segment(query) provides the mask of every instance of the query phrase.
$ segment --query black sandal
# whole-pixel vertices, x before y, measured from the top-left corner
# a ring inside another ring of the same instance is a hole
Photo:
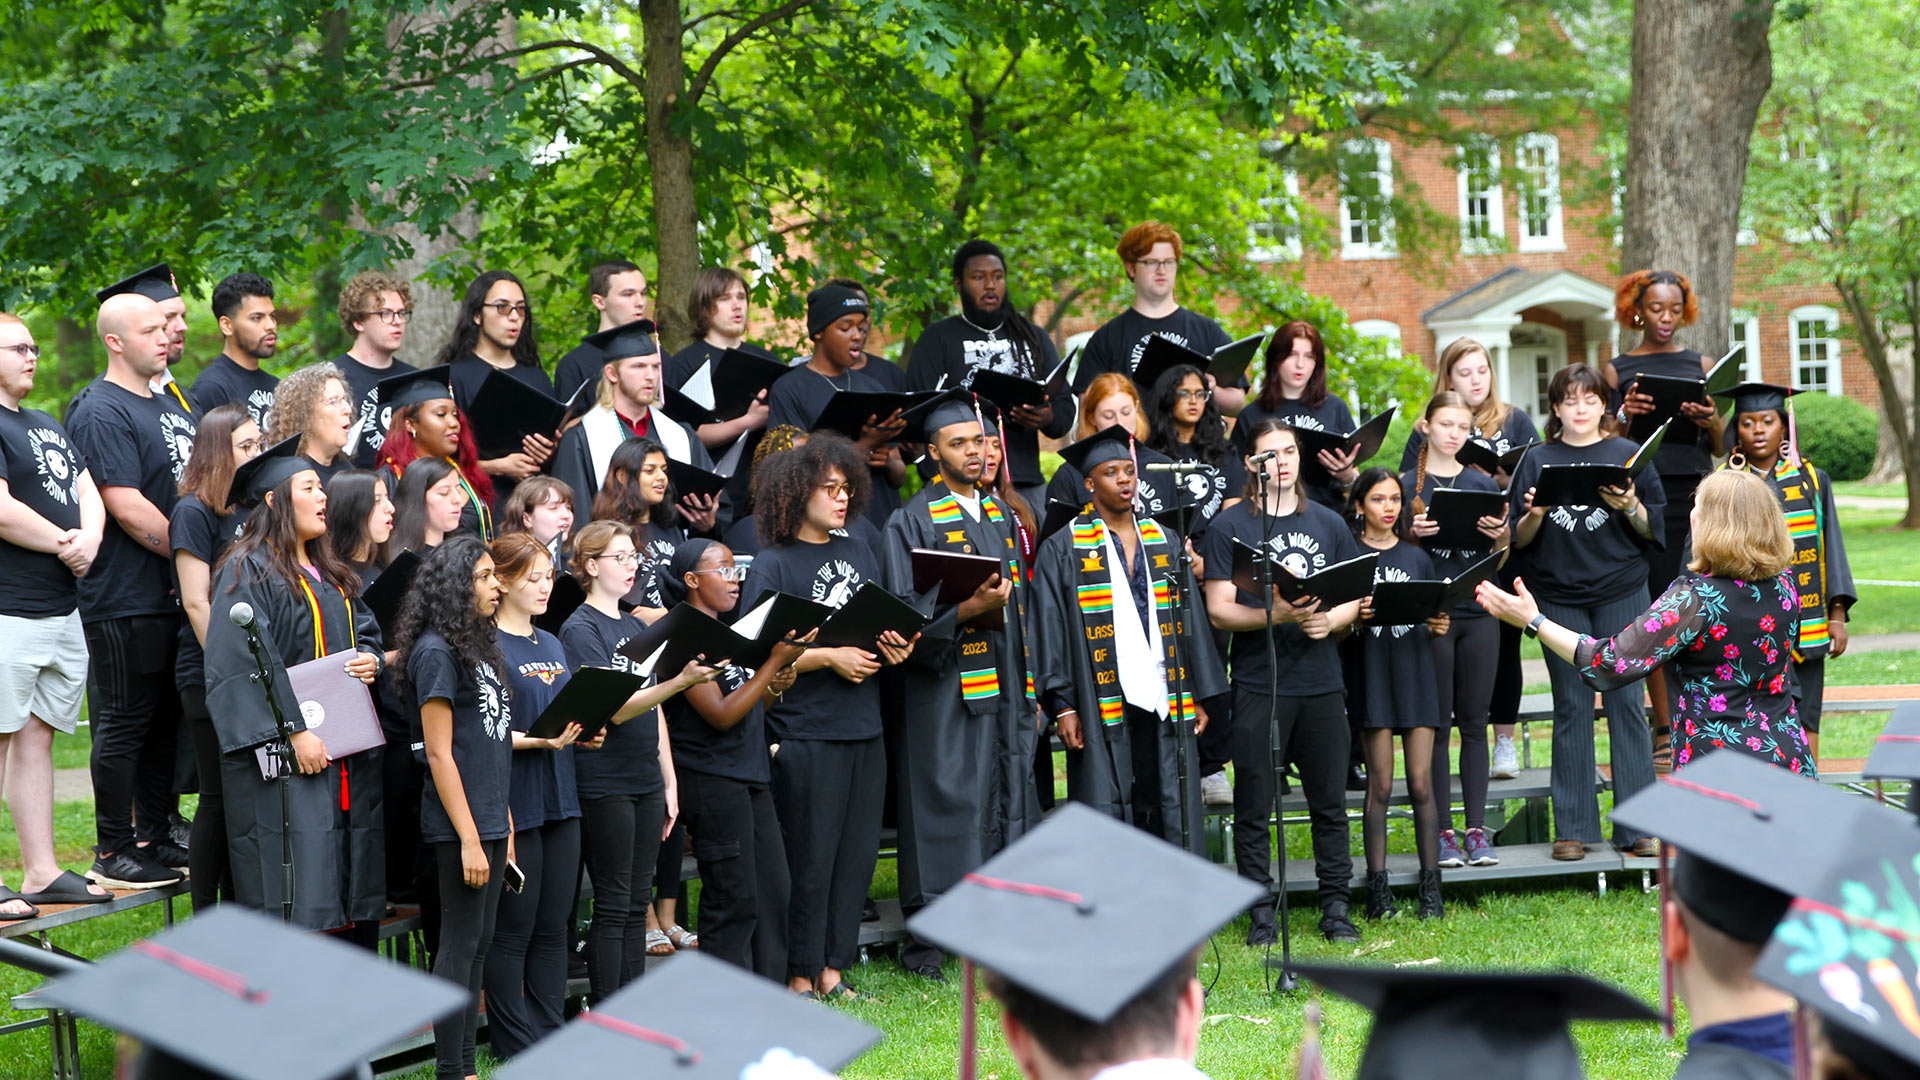
[[[870,1000],[870,995],[856,991],[843,979],[823,994],[825,1000],[843,1000],[849,1002],[864,1002]]]
[[[18,921],[36,918],[41,914],[39,908],[19,893],[4,885],[0,885],[0,906],[16,901],[26,904],[28,909],[25,913],[9,912],[0,907],[0,921]]]
[[[90,881],[71,870],[64,870],[43,890],[36,893],[21,895],[20,898],[32,904],[82,904],[110,902],[115,898],[110,890],[101,896],[90,892]]]

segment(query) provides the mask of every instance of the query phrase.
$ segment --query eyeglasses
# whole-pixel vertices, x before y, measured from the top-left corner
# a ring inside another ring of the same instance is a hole
[[[850,496],[852,487],[849,483],[842,481],[827,481],[819,486],[818,490],[828,495],[829,499],[836,499],[845,496]]]
[[[1178,260],[1169,258],[1153,260],[1145,259],[1136,260],[1134,265],[1152,271],[1167,269],[1172,269],[1177,266]]]
[[[37,360],[42,354],[42,350],[35,344],[25,343],[0,347],[17,353],[23,360]]]
[[[611,559],[619,565],[637,565],[641,559],[637,552],[626,552],[615,554],[603,554],[591,556],[592,559]]]
[[[364,313],[368,317],[376,317],[382,321],[391,325],[395,325],[408,322],[413,315],[413,309],[378,309]]]
[[[1206,389],[1193,390],[1182,388],[1174,391],[1173,396],[1176,401],[1196,400],[1202,402],[1210,400],[1213,391]]]
[[[518,314],[524,317],[530,314],[530,305],[527,301],[513,302],[499,300],[483,303],[482,306],[490,309],[497,315],[504,318],[511,314]]]
[[[723,582],[735,583],[744,581],[749,568],[741,566],[732,566],[704,569],[698,569],[690,572],[698,574],[717,574]]]
[[[351,407],[353,403],[351,398],[340,394],[334,394],[323,398],[321,402],[323,406],[346,409]]]

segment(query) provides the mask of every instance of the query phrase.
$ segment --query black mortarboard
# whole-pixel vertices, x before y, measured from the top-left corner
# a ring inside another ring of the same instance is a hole
[[[1868,779],[1901,779],[1920,782],[1920,703],[1909,703],[1896,708],[1879,736],[1862,769],[1863,776]]]
[[[956,424],[976,422],[985,423],[975,405],[975,398],[971,391],[960,387],[954,387],[943,392],[937,397],[915,408],[903,417],[909,422],[900,437],[907,442],[930,443],[939,429]]]
[[[1732,403],[1734,417],[1748,412],[1785,411],[1787,398],[1798,394],[1798,390],[1773,384],[1754,382],[1746,382],[1712,394],[1721,401]]]
[[[879,1041],[880,1030],[801,998],[781,986],[699,952],[683,951],[628,987],[518,1055],[496,1075],[502,1080],[569,1080],[583,1076],[625,1076],[669,1080],[734,1080],[748,1067],[783,1049],[826,1070],[837,1070]]]
[[[652,355],[660,351],[654,336],[656,327],[652,320],[644,318],[586,336],[584,342],[600,349],[604,355],[604,362],[611,363],[628,357]]]
[[[251,508],[260,504],[266,493],[300,472],[317,469],[316,464],[298,453],[301,436],[295,435],[275,444],[235,469],[229,491],[229,502],[244,508]]]
[[[1133,436],[1124,426],[1115,424],[1062,448],[1059,452],[1064,461],[1086,477],[1095,466],[1116,460],[1134,460]]]
[[[376,395],[381,406],[397,410],[432,400],[453,399],[451,384],[451,369],[443,364],[403,372],[380,380],[376,385]]]
[[[320,934],[301,931],[235,905],[226,905],[137,943],[85,971],[60,978],[35,993],[36,999],[130,1035],[183,1066],[172,1074],[242,1080],[335,1080],[427,1024],[458,1011],[469,999],[464,989]]]
[[[1755,966],[1755,977],[1784,991],[1820,1015],[1824,1034],[1833,1048],[1876,1077],[1909,1077],[1920,1073],[1920,1009],[1916,1008],[1915,988],[1920,985],[1920,930],[1916,930],[1916,903],[1920,901],[1920,827],[1906,820],[1904,831],[1893,836],[1828,833],[1848,837],[1846,849],[1830,867],[1817,893],[1795,899]]]
[[[143,270],[131,276],[95,291],[96,302],[103,302],[113,296],[124,293],[135,293],[157,301],[172,299],[180,295],[174,278],[167,264],[161,263]]]
[[[912,935],[965,957],[1026,990],[1096,1024],[1105,1023],[1223,925],[1266,895],[1260,886],[1152,836],[1081,805],[1070,803],[955,885],[908,921]]]
[[[1567,1024],[1579,1020],[1656,1021],[1660,1018],[1635,997],[1578,973],[1447,972],[1428,969],[1296,964],[1295,972],[1376,1013],[1355,1080],[1398,1080],[1405,1077],[1468,1078],[1475,1080],[1568,1080],[1584,1076]]]

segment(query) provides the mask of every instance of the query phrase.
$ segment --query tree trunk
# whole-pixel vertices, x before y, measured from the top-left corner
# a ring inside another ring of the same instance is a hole
[[[1685,273],[1696,287],[1700,319],[1689,333],[1692,346],[1714,358],[1724,352],[1728,342],[1738,219],[1753,127],[1772,80],[1768,34],[1773,6],[1771,0],[1640,0],[1634,5],[1627,161],[1624,171],[1622,270],[1667,269]]]
[[[693,336],[685,305],[701,262],[693,150],[690,139],[673,129],[673,119],[687,90],[681,0],[638,0],[643,33],[645,125],[644,149],[650,175],[657,249],[653,310],[663,348],[671,354],[691,343]]]
[[[1900,459],[1907,478],[1908,508],[1901,524],[1903,528],[1920,528],[1920,450],[1920,436],[1916,435],[1913,419],[1900,392],[1890,355],[1890,342],[1886,324],[1876,316],[1869,299],[1856,283],[1841,279],[1834,283],[1854,323],[1861,350],[1873,373],[1880,389],[1884,421],[1894,430]]]

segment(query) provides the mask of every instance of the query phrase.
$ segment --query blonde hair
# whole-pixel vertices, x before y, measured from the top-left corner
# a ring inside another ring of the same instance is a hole
[[[1107,372],[1095,377],[1081,397],[1074,435],[1074,442],[1092,435],[1099,430],[1092,427],[1091,414],[1095,405],[1106,398],[1117,394],[1129,397],[1135,405],[1134,437],[1143,444],[1149,438],[1151,429],[1146,410],[1137,388],[1129,376],[1116,372]]]
[[[1710,474],[1698,487],[1696,497],[1697,524],[1692,535],[1693,556],[1687,567],[1694,572],[1746,581],[1766,580],[1777,576],[1790,566],[1794,550],[1782,508],[1769,484],[1754,475],[1737,470],[1723,470]]]
[[[328,380],[338,381],[345,392],[349,387],[340,369],[329,361],[299,368],[281,380],[274,389],[274,402],[268,414],[265,435],[268,446],[297,435],[303,436],[325,392]],[[304,440],[299,448],[305,449]]]
[[[1453,366],[1460,360],[1476,352],[1487,358],[1490,370],[1488,394],[1478,407],[1472,407],[1474,428],[1482,435],[1490,438],[1498,435],[1511,415],[1513,407],[1501,401],[1497,379],[1492,377],[1492,356],[1484,345],[1472,338],[1462,337],[1454,340],[1442,351],[1436,365],[1434,394],[1452,391],[1451,376]]]

